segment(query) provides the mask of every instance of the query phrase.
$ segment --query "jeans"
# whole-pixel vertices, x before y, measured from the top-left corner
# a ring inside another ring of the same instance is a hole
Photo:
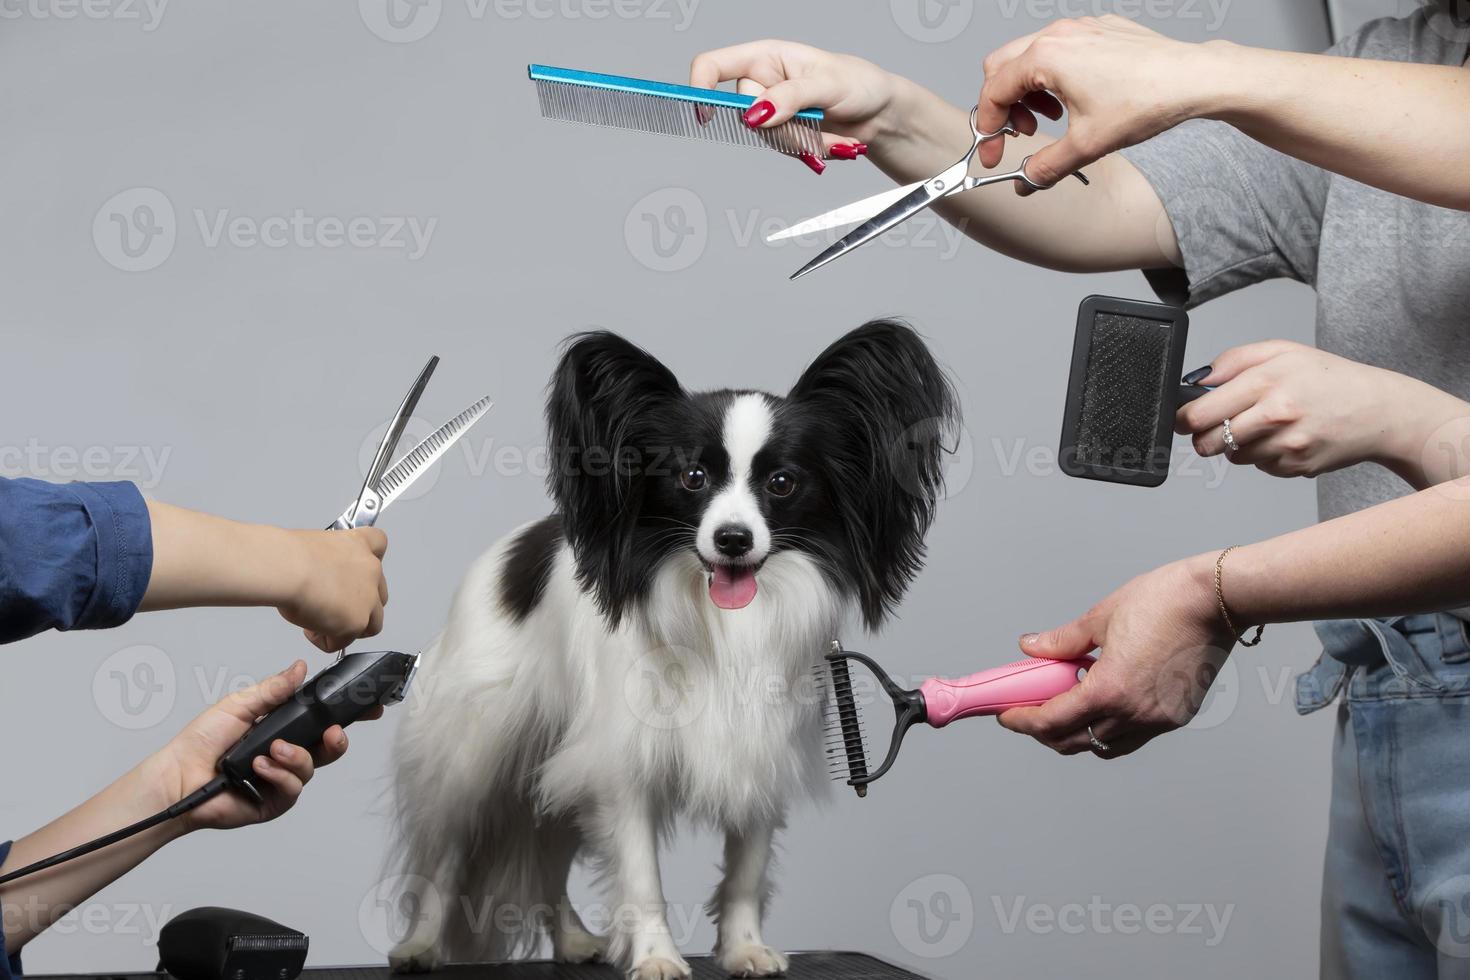
[[[1297,679],[1296,709],[1304,715],[1338,700],[1329,824],[1321,908],[1321,976],[1332,978],[1470,978],[1470,638],[1465,621],[1446,613],[1375,620],[1330,621],[1315,625],[1325,651],[1314,667]]]

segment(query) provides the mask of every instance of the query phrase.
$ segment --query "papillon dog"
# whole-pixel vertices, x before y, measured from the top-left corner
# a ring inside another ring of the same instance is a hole
[[[686,391],[667,367],[629,341],[605,331],[578,335],[565,348],[550,385],[546,411],[553,515],[516,530],[476,561],[458,591],[445,629],[429,650],[397,738],[394,787],[400,878],[414,921],[389,960],[398,971],[425,971],[445,962],[500,959],[532,951],[547,934],[557,961],[608,960],[637,980],[673,980],[691,975],[669,929],[658,863],[659,842],[680,816],[708,823],[725,834],[722,879],[707,907],[716,924],[718,963],[733,976],[778,976],[788,962],[760,936],[774,836],[792,803],[826,787],[821,697],[810,676],[843,625],[858,616],[870,630],[886,620],[920,567],[942,483],[942,452],[959,423],[954,388],[917,333],[900,322],[874,320],[823,350],[784,397],[750,390]],[[590,929],[567,898],[568,872],[579,859],[598,871],[609,895],[604,936]]]

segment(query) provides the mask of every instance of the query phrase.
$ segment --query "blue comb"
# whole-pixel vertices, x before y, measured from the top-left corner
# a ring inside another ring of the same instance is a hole
[[[824,114],[818,109],[804,109],[780,126],[755,130],[744,124],[742,115],[758,98],[731,92],[532,64],[528,68],[529,77],[536,83],[541,114],[548,118],[773,150],[797,156],[808,153],[820,158],[825,155],[820,126]]]

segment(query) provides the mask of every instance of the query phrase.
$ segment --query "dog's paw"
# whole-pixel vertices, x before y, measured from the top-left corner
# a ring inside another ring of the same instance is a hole
[[[389,964],[392,972],[402,974],[428,973],[436,969],[440,964],[440,956],[434,943],[410,939],[395,947],[389,954]]]
[[[657,957],[651,957],[634,965],[627,973],[628,980],[688,980],[693,975],[690,966],[681,959],[673,960]]]
[[[574,964],[596,961],[608,962],[609,941],[604,937],[598,936],[586,931],[558,932],[553,939],[553,959],[558,962]]]
[[[741,978],[771,977],[784,975],[787,971],[789,964],[787,957],[780,952],[762,944],[742,944],[719,954],[719,964],[730,976]]]

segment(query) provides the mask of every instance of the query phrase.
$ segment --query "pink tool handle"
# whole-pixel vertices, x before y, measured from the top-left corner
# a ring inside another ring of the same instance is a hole
[[[1081,675],[1095,663],[1095,657],[1088,656],[1072,660],[1051,660],[1031,658],[980,672],[959,680],[929,679],[919,688],[924,697],[928,723],[935,728],[941,728],[958,719],[980,715],[994,715],[1014,707],[1039,705],[1077,685]]]

